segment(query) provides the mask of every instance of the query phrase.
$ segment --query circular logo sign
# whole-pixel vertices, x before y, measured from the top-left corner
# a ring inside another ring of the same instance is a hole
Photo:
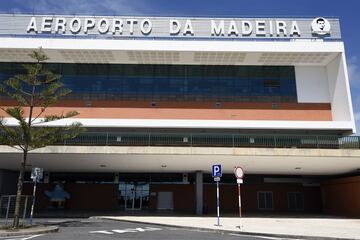
[[[244,172],[242,168],[240,167],[235,167],[234,169],[234,173],[236,177],[236,178],[241,179],[243,178],[244,174]]]
[[[313,19],[311,26],[312,28],[312,32],[319,35],[323,35],[330,34],[331,28],[331,26],[328,20],[324,18],[320,17]]]

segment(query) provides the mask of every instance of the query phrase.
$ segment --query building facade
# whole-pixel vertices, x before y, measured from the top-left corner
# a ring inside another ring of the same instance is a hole
[[[355,132],[355,128],[344,47],[341,37],[339,18],[216,18],[97,16],[13,15],[1,14],[0,19],[0,80],[4,80],[22,71],[22,63],[31,62],[30,53],[41,47],[49,58],[47,67],[62,76],[61,81],[73,92],[47,111],[52,114],[72,110],[80,112],[76,118],[57,121],[45,126],[63,126],[75,121],[81,122],[88,131],[75,139],[34,151],[30,156],[28,170],[35,166],[44,168],[45,177],[39,191],[41,196],[37,208],[42,209],[54,208],[47,193],[58,183],[70,196],[62,207],[71,210],[168,210],[201,214],[215,212],[215,189],[210,173],[212,164],[222,164],[224,174],[221,183],[222,208],[224,212],[237,212],[236,181],[232,172],[235,165],[243,167],[246,174],[242,188],[244,210],[250,212],[267,211],[351,214],[354,210],[331,212],[330,189],[340,177],[352,177],[353,181],[340,180],[359,186],[359,138],[348,136]],[[18,169],[21,154],[5,146],[0,147],[0,165],[4,178]],[[1,95],[1,107],[14,106],[13,100]],[[17,125],[14,120],[1,113],[9,125]],[[360,214],[359,207],[353,215]]]

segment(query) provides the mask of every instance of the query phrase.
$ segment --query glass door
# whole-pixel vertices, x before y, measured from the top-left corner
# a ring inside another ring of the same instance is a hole
[[[119,194],[120,206],[124,208],[126,210],[140,210],[148,207],[149,197],[149,184],[145,182],[120,182],[119,187]]]

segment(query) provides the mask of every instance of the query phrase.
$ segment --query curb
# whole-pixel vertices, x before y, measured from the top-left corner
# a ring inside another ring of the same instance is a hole
[[[216,229],[197,227],[183,226],[167,224],[158,223],[154,223],[142,221],[129,220],[123,219],[115,219],[111,217],[98,217],[94,216],[89,218],[96,219],[100,219],[118,221],[133,223],[137,223],[154,225],[159,226],[171,227],[190,230],[213,232],[225,234],[235,234],[241,236],[241,235],[246,236],[263,237],[286,238],[306,239],[309,240],[349,240],[353,239],[355,240],[355,238],[343,238],[333,237],[311,236],[298,235],[280,234],[265,233],[257,232],[245,232],[238,230],[239,231],[229,230]]]
[[[15,231],[17,230],[1,233],[0,232],[0,237],[6,237],[17,236],[34,235],[41,234],[58,232],[59,231],[59,227],[57,226],[39,226],[40,229],[20,229],[19,231]]]

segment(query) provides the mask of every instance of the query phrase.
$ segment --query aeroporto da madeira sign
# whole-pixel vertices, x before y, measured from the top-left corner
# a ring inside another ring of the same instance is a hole
[[[341,39],[339,19],[328,19],[320,17],[316,18],[188,18],[182,17],[178,18],[164,17],[139,17],[93,16],[64,16],[60,15],[56,16],[36,15],[14,15],[4,14],[0,16],[0,36],[5,34],[32,35],[39,36],[47,34],[51,34],[69,36],[91,36],[98,35],[118,37],[180,37],[203,38],[316,38],[323,37],[337,39]]]

